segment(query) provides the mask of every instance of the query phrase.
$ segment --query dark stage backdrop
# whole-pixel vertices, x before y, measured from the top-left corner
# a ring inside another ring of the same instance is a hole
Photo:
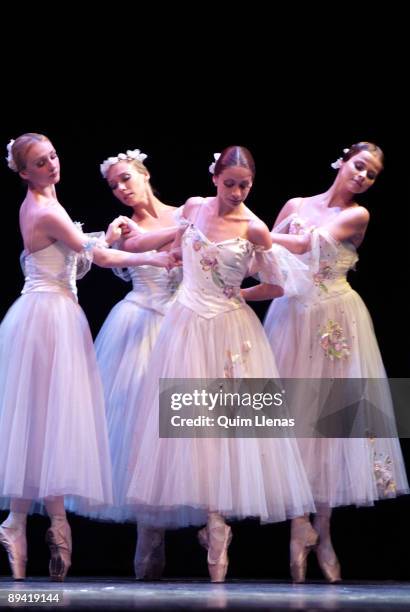
[[[0,152],[4,159],[8,140],[28,131],[43,132],[52,140],[60,156],[61,180],[57,188],[59,199],[74,220],[83,222],[85,231],[103,230],[114,217],[128,212],[113,196],[99,173],[99,164],[107,157],[129,149],[139,148],[149,155],[146,164],[151,173],[151,182],[159,197],[167,203],[179,205],[192,195],[212,195],[214,191],[208,168],[214,153],[231,144],[246,145],[255,156],[257,171],[255,184],[247,203],[270,226],[285,201],[291,197],[314,194],[327,189],[335,175],[329,164],[342,154],[342,149],[360,140],[371,140],[382,146],[386,156],[385,169],[371,190],[360,199],[371,211],[371,220],[365,240],[359,251],[360,261],[349,279],[369,308],[388,374],[392,377],[408,377],[410,370],[409,302],[407,289],[409,274],[409,226],[408,152],[403,136],[388,125],[364,124],[358,120],[345,127],[334,118],[328,119],[315,116],[273,118],[255,126],[251,122],[229,128],[215,135],[215,130],[207,131],[199,119],[181,120],[165,129],[136,118],[127,110],[130,119],[113,122],[104,119],[85,121],[68,120],[27,122],[23,120],[3,124],[0,133]],[[410,579],[409,551],[410,547],[410,498],[378,503],[374,508],[336,510],[334,514],[334,541],[346,579]],[[77,575],[131,575],[135,540],[135,526],[99,523],[71,516],[74,548],[72,574]],[[253,521],[245,521],[234,526],[234,537],[230,550],[230,576],[280,578],[288,576],[288,552],[289,524],[262,526]],[[3,272],[0,312],[1,318],[19,294],[23,281],[18,260],[22,245],[18,229],[18,209],[25,192],[16,175],[8,170],[5,161],[0,166],[2,218]],[[112,306],[124,296],[130,288],[108,270],[95,267],[79,284],[79,299],[95,336]],[[206,555],[196,542],[196,530],[184,530],[167,534],[167,576],[207,576]],[[28,519],[29,575],[47,573],[48,553],[44,540],[47,518],[35,516]],[[0,575],[8,572],[5,552],[0,549]],[[410,446],[407,440],[402,440],[406,461],[410,469]],[[254,308],[262,320],[268,304],[258,303]],[[317,565],[311,560],[311,576],[319,576]]]

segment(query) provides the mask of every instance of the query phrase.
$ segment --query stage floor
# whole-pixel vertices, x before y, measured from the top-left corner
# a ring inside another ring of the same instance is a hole
[[[401,610],[410,610],[410,583],[398,582],[354,582],[331,585],[320,582],[310,582],[303,585],[295,585],[285,582],[249,580],[229,580],[223,584],[211,584],[204,580],[181,579],[156,582],[138,582],[131,579],[99,578],[69,578],[63,583],[54,583],[42,578],[34,578],[17,583],[1,577],[0,582],[0,608],[26,609],[103,610],[123,610],[127,609],[148,611],[165,610],[267,610],[308,610],[312,612],[322,610],[364,611],[371,610],[375,612]]]

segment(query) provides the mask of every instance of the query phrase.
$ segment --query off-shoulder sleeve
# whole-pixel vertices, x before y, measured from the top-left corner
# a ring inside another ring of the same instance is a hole
[[[253,251],[248,271],[248,276],[257,276],[260,282],[277,285],[284,287],[285,281],[274,248],[274,244],[270,249],[266,249],[262,246],[254,245]]]
[[[131,281],[131,275],[127,267],[114,267],[116,268],[111,268],[111,270],[114,274],[115,275],[120,278],[124,281],[127,282]],[[114,242],[111,246],[115,249],[121,250],[120,247],[120,242],[119,240]],[[139,228],[138,229],[140,232]]]
[[[283,287],[285,296],[290,297],[303,293],[311,286],[311,273],[308,265],[297,256],[281,245],[273,244],[272,249],[276,256],[277,263],[285,280]]]
[[[329,232],[326,228],[314,228],[311,232],[311,248],[309,253],[308,262],[310,269],[313,275],[319,271],[321,257],[321,253],[326,253],[328,257],[334,257],[337,253],[339,243]]]
[[[309,250],[307,250],[303,260],[308,266],[313,275],[319,270],[320,263],[321,251],[324,249],[331,251],[337,250],[339,242],[331,236],[328,230],[322,227],[316,227],[312,226],[308,232],[310,240]],[[297,224],[298,217],[297,213],[292,213],[273,228],[273,232],[278,233],[292,233],[293,223],[294,220]]]
[[[190,222],[184,215],[185,205],[182,205],[174,211],[173,216],[174,219],[177,225],[181,228],[186,228],[190,223]]]
[[[248,272],[248,275],[255,276],[262,282],[282,286],[285,296],[290,297],[306,290],[311,285],[311,275],[308,266],[296,256],[291,253],[285,248],[274,243],[271,248],[267,250],[259,247],[255,247],[254,252]]]
[[[83,244],[83,249],[77,255],[77,269],[76,278],[79,279],[83,278],[90,269],[93,261],[93,248],[108,248],[107,242],[105,240],[105,232],[101,231],[97,232],[84,233],[85,240]]]
[[[297,217],[297,213],[292,213],[283,219],[279,224],[275,225],[272,231],[278,233],[288,233],[289,231],[289,227],[292,221]]]

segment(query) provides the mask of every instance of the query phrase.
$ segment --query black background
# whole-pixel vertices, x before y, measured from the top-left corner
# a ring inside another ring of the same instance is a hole
[[[365,240],[359,251],[360,261],[349,279],[369,308],[388,374],[392,377],[408,377],[410,369],[408,285],[410,259],[408,249],[409,238],[408,135],[405,122],[377,101],[379,92],[372,85],[371,102],[342,99],[322,91],[316,100],[303,87],[297,96],[281,93],[278,97],[267,88],[252,107],[238,95],[219,89],[218,105],[214,104],[213,96],[199,90],[178,108],[155,106],[155,113],[147,113],[136,95],[131,104],[120,97],[116,103],[100,102],[98,116],[87,108],[85,96],[83,113],[78,111],[79,101],[67,102],[58,119],[50,118],[44,110],[33,119],[24,112],[9,114],[0,129],[0,148],[6,157],[7,141],[27,131],[46,133],[60,154],[61,181],[57,188],[59,199],[74,220],[83,221],[85,231],[103,230],[116,214],[127,212],[113,196],[99,173],[99,165],[106,157],[130,149],[139,148],[149,156],[146,162],[156,194],[165,202],[179,206],[191,195],[212,195],[214,191],[208,169],[214,153],[231,144],[246,145],[254,154],[257,170],[255,183],[247,204],[270,226],[285,201],[291,197],[312,195],[328,188],[335,175],[329,164],[342,154],[342,149],[360,140],[375,141],[386,152],[385,169],[373,187],[360,200],[371,212],[371,220]],[[410,498],[380,502],[373,508],[345,508],[334,511],[334,541],[345,579],[410,579],[409,549],[410,543]],[[135,544],[135,526],[99,523],[71,516],[74,546],[72,575],[132,575],[132,562]],[[230,548],[230,576],[282,578],[288,576],[289,523],[261,526],[252,520],[233,525],[234,538]],[[5,162],[0,165],[0,199],[2,211],[3,269],[1,317],[18,296],[23,280],[18,261],[22,245],[18,229],[18,209],[25,192],[17,176],[8,169]],[[79,298],[95,336],[112,306],[128,291],[128,287],[108,270],[94,268],[79,284]],[[167,576],[207,576],[206,555],[196,540],[196,529],[167,533]],[[48,554],[44,538],[48,522],[45,517],[33,516],[28,521],[29,559],[28,574],[47,574]],[[0,549],[0,574],[8,573],[5,552]],[[410,465],[410,446],[407,439],[402,441],[406,462]],[[313,559],[308,572],[313,577],[321,576]],[[256,304],[255,310],[262,319],[268,304]],[[197,105],[205,96],[206,104]]]

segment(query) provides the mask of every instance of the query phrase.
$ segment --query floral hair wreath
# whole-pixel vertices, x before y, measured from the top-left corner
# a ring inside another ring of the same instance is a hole
[[[8,154],[6,158],[7,164],[9,168],[15,172],[19,171],[18,170],[17,166],[14,160],[12,152],[12,147],[15,141],[14,139],[11,139],[7,145],[7,148]]]
[[[343,156],[341,157],[339,157],[335,162],[331,163],[331,167],[334,169],[338,169],[341,167],[343,160]],[[342,150],[344,155],[348,153],[350,149],[351,148],[346,148]]]
[[[221,155],[221,153],[215,153],[213,154],[214,158],[214,162],[210,164],[209,168],[209,172],[212,174],[214,174],[216,162],[217,162]]]
[[[121,161],[132,161],[136,160],[142,162],[147,158],[147,155],[143,153],[138,149],[134,150],[127,150],[126,153],[120,153],[115,157],[110,157],[105,160],[100,166],[100,170],[103,177],[106,178],[109,167]]]

